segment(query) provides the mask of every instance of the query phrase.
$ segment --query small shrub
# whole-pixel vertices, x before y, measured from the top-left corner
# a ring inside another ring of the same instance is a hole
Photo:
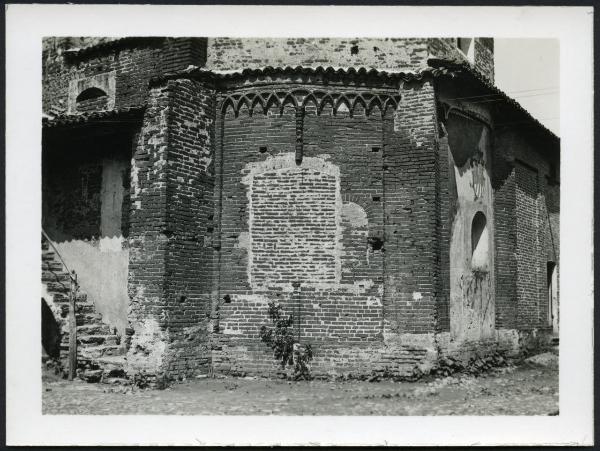
[[[275,359],[280,362],[282,368],[293,367],[293,378],[296,380],[302,379],[307,380],[311,379],[310,369],[309,364],[313,357],[313,352],[312,348],[309,344],[303,345],[298,342],[294,337],[293,332],[293,319],[292,315],[284,316],[280,305],[270,301],[268,305],[268,315],[272,322],[271,326],[262,325],[260,329],[260,336],[261,340],[272,348]]]

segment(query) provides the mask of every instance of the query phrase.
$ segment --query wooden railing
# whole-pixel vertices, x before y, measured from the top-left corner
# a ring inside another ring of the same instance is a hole
[[[68,361],[69,365],[68,372],[68,378],[71,382],[76,375],[77,361],[77,332],[75,302],[79,287],[76,273],[69,268],[62,256],[45,231],[42,228],[42,234],[43,236],[52,248],[67,272],[69,276],[69,330],[69,354]]]

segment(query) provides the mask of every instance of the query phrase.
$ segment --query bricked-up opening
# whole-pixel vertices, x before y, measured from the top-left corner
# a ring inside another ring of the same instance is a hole
[[[298,282],[303,284],[324,283],[339,283],[341,276],[340,251],[339,247],[341,199],[339,189],[339,169],[319,158],[306,157],[301,166],[296,166],[294,152],[253,164],[244,182],[248,187],[250,206],[249,230],[251,243],[248,261],[248,277],[253,286],[268,286]]]
[[[107,109],[108,97],[106,92],[98,88],[93,87],[85,90],[78,95],[76,99],[76,112],[85,112],[98,111]]]
[[[472,223],[471,233],[472,255],[471,263],[474,270],[487,271],[488,267],[489,241],[486,219],[485,215],[480,211],[475,214]]]

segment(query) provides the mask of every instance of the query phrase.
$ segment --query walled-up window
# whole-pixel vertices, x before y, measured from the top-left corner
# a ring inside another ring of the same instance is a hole
[[[76,101],[76,112],[85,112],[98,111],[107,109],[108,99],[106,92],[98,88],[93,87],[87,89],[83,91],[77,96]]]
[[[475,270],[484,271],[488,269],[489,253],[489,238],[486,218],[484,214],[480,211],[475,214],[472,222],[471,233],[472,256],[471,261],[472,268]]]

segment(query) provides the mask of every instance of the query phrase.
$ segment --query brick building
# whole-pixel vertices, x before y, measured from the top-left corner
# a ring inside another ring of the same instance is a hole
[[[75,271],[80,289],[77,295],[78,343],[83,376],[91,380],[114,370],[177,377],[209,372],[270,374],[278,369],[270,348],[258,338],[261,325],[268,324],[267,303],[276,301],[293,319],[294,334],[314,349],[313,372],[366,374],[379,370],[407,376],[430,369],[442,355],[465,360],[487,352],[517,353],[546,343],[558,328],[557,267],[559,259],[559,139],[494,85],[493,39],[416,39],[48,38],[43,43],[43,296],[44,346],[49,354],[60,355],[66,341],[67,271]]]

